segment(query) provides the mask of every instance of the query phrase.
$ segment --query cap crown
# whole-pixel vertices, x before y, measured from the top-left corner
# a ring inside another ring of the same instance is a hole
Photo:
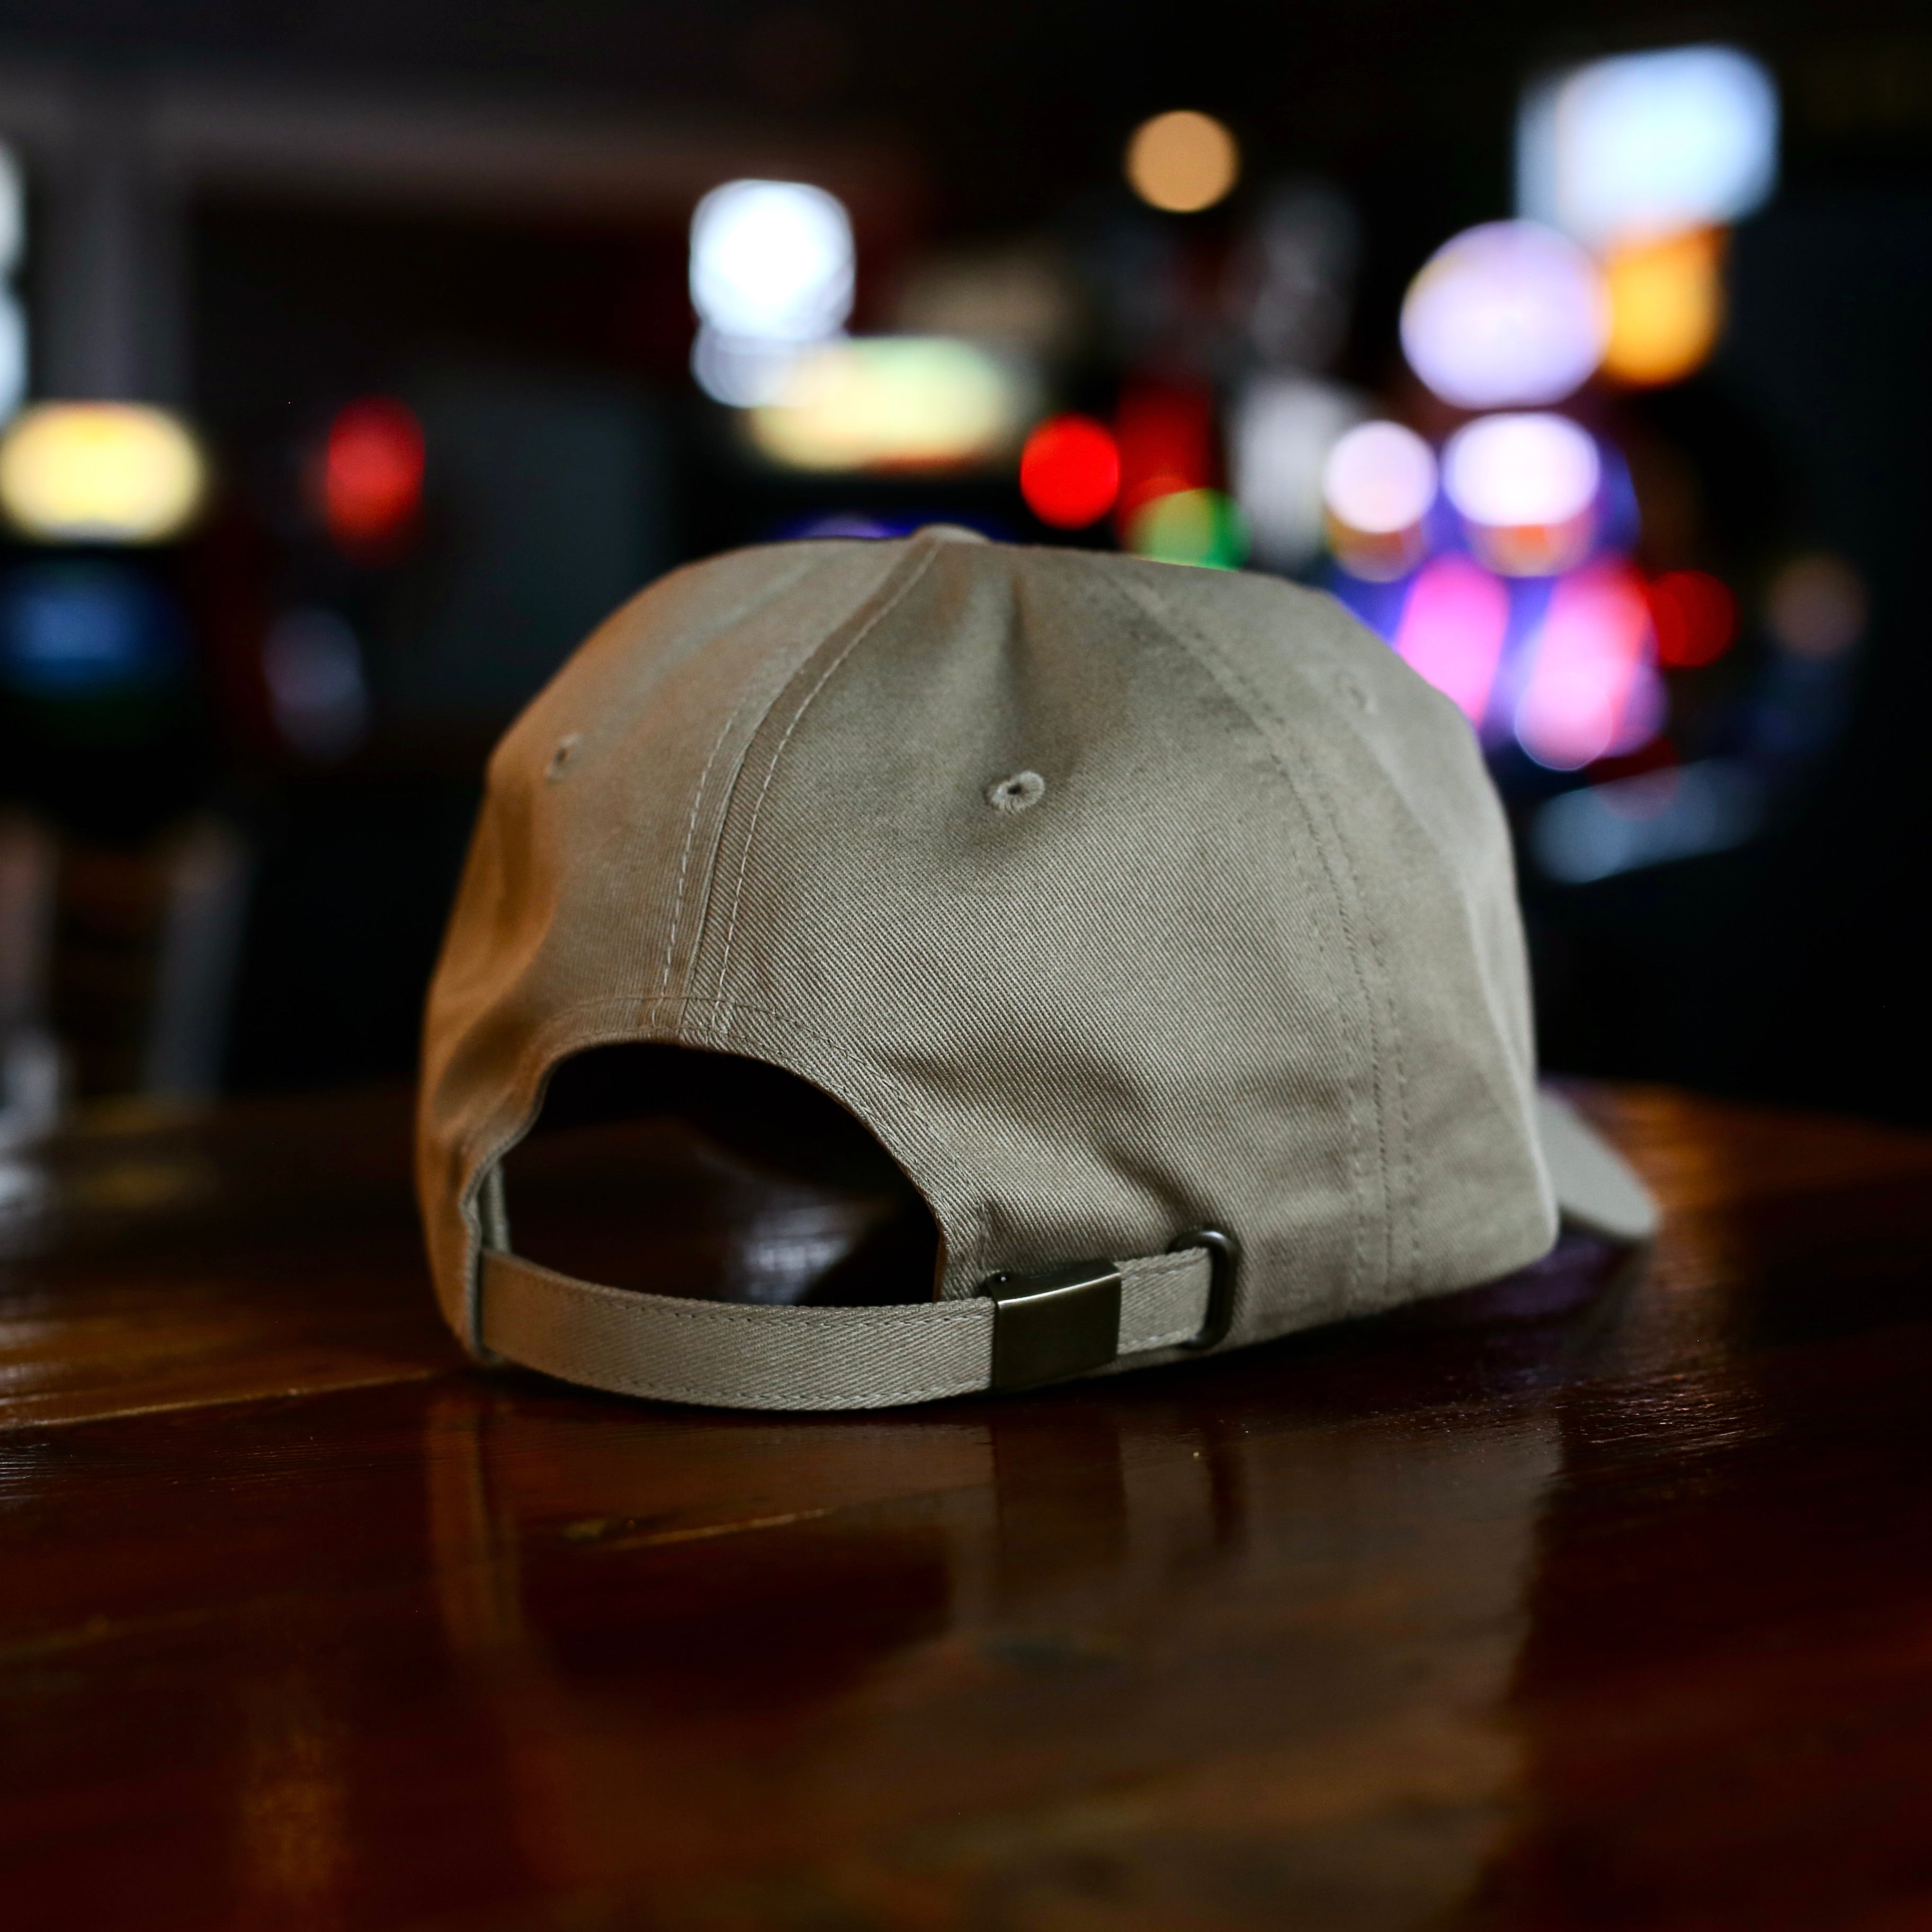
[[[418,1173],[438,1288],[452,1324],[470,1338],[484,1183],[534,1117],[549,1070],[589,1046],[650,1040],[740,1053],[786,1069],[832,1094],[868,1124],[928,1201],[944,1238],[940,1296],[966,1297],[988,1273],[1090,1256],[1155,1253],[1185,1226],[1227,1227],[1245,1250],[1234,1342],[1492,1278],[1546,1250],[1556,1215],[1533,1126],[1533,1058],[1522,939],[1502,812],[1462,714],[1327,598],[1274,580],[1078,552],[992,545],[930,531],[900,543],[809,542],[740,552],[674,573],[616,613],[572,658],[500,745],[428,1008]]]

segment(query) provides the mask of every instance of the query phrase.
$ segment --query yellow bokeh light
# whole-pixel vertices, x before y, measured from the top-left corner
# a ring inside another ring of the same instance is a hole
[[[1652,386],[1675,382],[1690,374],[1707,359],[1716,342],[1723,322],[1722,231],[1706,228],[1632,243],[1612,251],[1604,266],[1611,315],[1610,335],[1602,367],[1610,377],[1633,386]]]
[[[1029,386],[1014,367],[974,345],[949,338],[858,338],[817,345],[801,352],[786,376],[777,401],[750,410],[747,424],[752,442],[764,455],[786,466],[808,470],[847,471],[964,468],[998,460],[1015,448],[1035,403]]]
[[[1138,128],[1128,145],[1124,168],[1130,185],[1144,201],[1162,211],[1189,214],[1208,208],[1223,199],[1233,187],[1239,173],[1240,158],[1237,142],[1227,128],[1210,116],[1190,110],[1176,110],[1155,116]]]
[[[0,507],[23,535],[46,542],[146,543],[164,541],[184,530],[202,505],[207,473],[200,448],[188,428],[166,411],[136,404],[46,403],[22,412],[0,440]]]

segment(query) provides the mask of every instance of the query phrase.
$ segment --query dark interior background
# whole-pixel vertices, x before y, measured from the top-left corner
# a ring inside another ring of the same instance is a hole
[[[800,7],[608,0],[322,0],[298,8],[190,0],[0,0],[0,59],[122,79],[166,71],[592,113],[677,130],[728,126],[864,144],[893,172],[892,192],[860,222],[860,324],[874,314],[908,250],[1100,220],[1118,201],[1120,144],[1145,113],[1181,104],[1214,111],[1240,136],[1250,182],[1317,176],[1340,186],[1360,215],[1365,255],[1340,374],[1372,388],[1391,378],[1397,304],[1416,266],[1451,231],[1508,212],[1514,110],[1525,79],[1548,64],[1606,51],[1720,38],[1750,47],[1776,71],[1786,116],[1780,194],[1735,237],[1732,326],[1708,370],[1631,404],[1696,454],[1713,513],[1735,555],[1803,542],[1850,558],[1870,589],[1873,614],[1850,717],[1797,815],[1745,848],[1577,887],[1528,889],[1546,1059],[1558,1066],[1928,1119],[1932,1038],[1918,934],[1932,827],[1926,772],[1932,674],[1924,613],[1932,482],[1932,26],[1880,5],[1456,7],[1385,0],[1185,10],[1033,0],[940,10],[843,0]],[[259,853],[226,1064],[233,1087],[283,1087],[408,1073],[424,985],[493,737],[574,638],[629,591],[676,561],[773,533],[830,501],[822,487],[746,473],[688,380],[684,212],[349,209],[295,193],[229,188],[196,196],[189,223],[190,407],[224,458],[225,507],[180,568],[232,633],[290,598],[324,597],[351,610],[376,650],[380,726],[352,760],[309,770],[230,741],[182,740],[176,765],[249,824]],[[301,454],[344,398],[375,389],[406,399],[438,454],[422,540],[398,566],[356,571],[298,530]],[[1041,536],[1009,482],[866,490],[879,514],[967,512],[1025,538]],[[518,478],[542,470],[581,479],[550,526],[533,523]]]

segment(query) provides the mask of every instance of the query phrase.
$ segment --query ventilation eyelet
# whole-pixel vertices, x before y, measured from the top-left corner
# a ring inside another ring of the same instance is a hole
[[[995,782],[986,791],[986,801],[995,811],[1006,814],[1016,814],[1029,810],[1041,800],[1046,790],[1046,781],[1039,773],[1027,769]]]

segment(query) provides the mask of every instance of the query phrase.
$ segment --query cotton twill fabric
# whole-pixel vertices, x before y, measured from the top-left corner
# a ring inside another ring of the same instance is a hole
[[[620,1041],[660,1041],[760,1059],[822,1088],[865,1122],[926,1199],[942,1235],[941,1302],[968,1301],[987,1274],[1092,1255],[1156,1255],[1186,1226],[1225,1226],[1243,1246],[1243,1288],[1228,1346],[1493,1279],[1540,1256],[1555,1238],[1556,1208],[1537,1131],[1526,968],[1506,826],[1460,712],[1328,599],[1277,580],[1087,553],[962,542],[931,532],[900,543],[802,543],[740,553],[676,573],[617,613],[566,665],[501,744],[429,1003],[418,1180],[440,1300],[453,1328],[478,1348],[485,1205],[500,1160],[534,1120],[550,1070],[571,1054]],[[1043,782],[1028,809],[998,810],[988,795],[1020,772]]]
[[[652,1294],[579,1282],[512,1255],[492,1252],[484,1261],[482,1340],[490,1352],[560,1378],[616,1392],[702,1405],[779,1410],[844,1410],[890,1406],[973,1393],[988,1387],[996,1309],[986,1298],[885,1307],[755,1307]],[[1184,1346],[1203,1326],[1210,1287],[1209,1258],[1199,1249],[1122,1262],[1121,1358],[1130,1366],[1134,1357]]]

